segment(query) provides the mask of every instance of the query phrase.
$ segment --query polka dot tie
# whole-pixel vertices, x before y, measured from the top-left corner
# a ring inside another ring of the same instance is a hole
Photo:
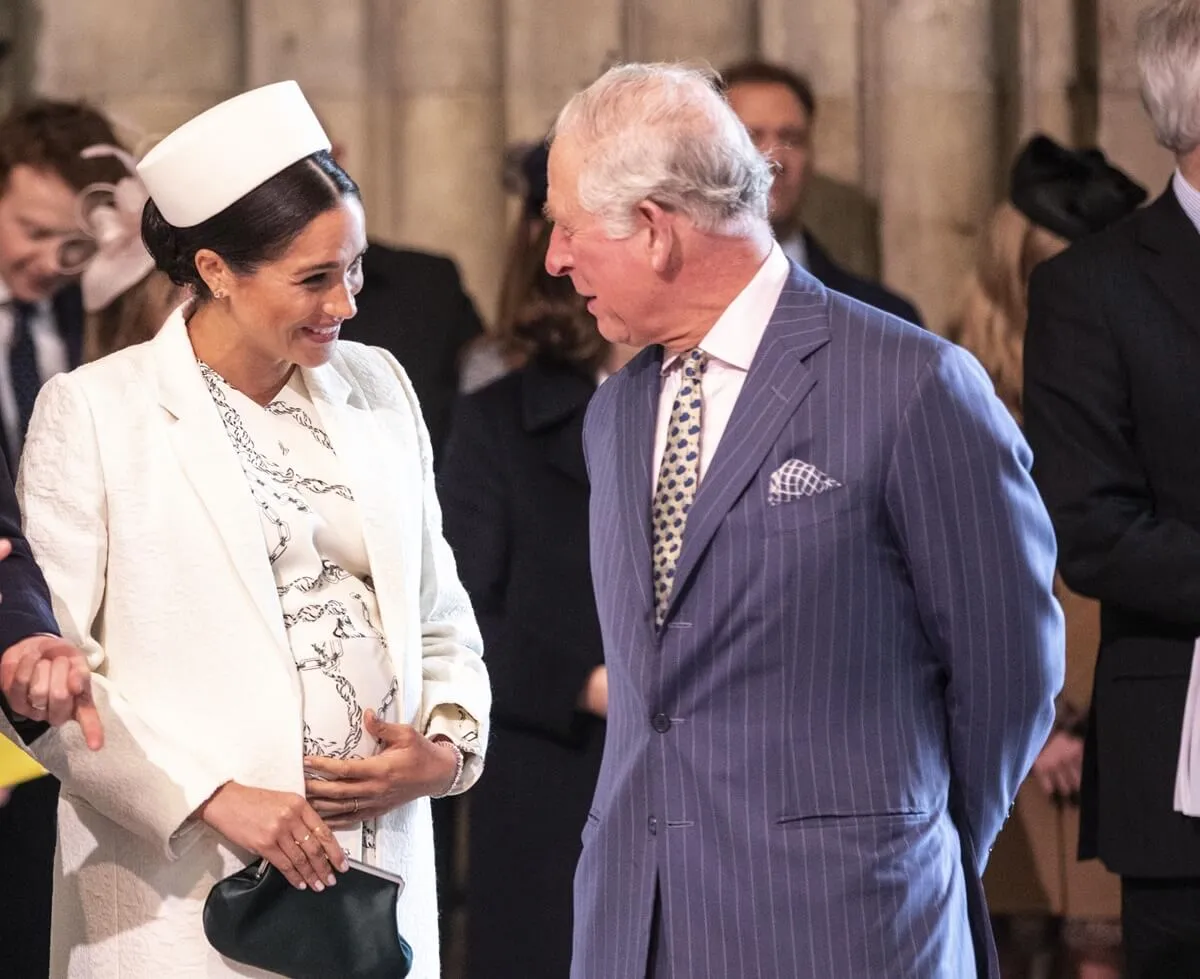
[[[683,357],[681,384],[673,405],[668,428],[668,434],[652,505],[653,561],[652,571],[657,625],[662,625],[671,595],[687,517],[698,487],[703,403],[701,382],[709,356],[697,347]]]

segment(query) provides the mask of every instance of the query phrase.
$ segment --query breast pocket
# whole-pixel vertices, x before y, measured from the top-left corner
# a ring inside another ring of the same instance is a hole
[[[857,492],[855,487],[839,486],[807,495],[794,497],[765,507],[766,528],[769,534],[795,534],[831,521],[844,520],[848,525],[852,523],[856,514],[862,510],[861,494]]]

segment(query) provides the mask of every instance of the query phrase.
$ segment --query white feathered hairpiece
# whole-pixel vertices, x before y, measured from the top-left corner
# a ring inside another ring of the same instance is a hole
[[[83,268],[80,280],[84,309],[90,313],[104,308],[151,272],[156,264],[143,244],[141,233],[142,212],[149,195],[137,172],[135,158],[123,149],[106,143],[85,148],[80,155],[88,159],[110,156],[119,160],[130,173],[115,184],[100,182],[87,186],[77,197],[77,208],[80,227],[94,243],[95,252]]]

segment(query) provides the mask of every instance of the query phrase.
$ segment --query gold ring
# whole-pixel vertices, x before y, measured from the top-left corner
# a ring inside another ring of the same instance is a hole
[[[36,704],[31,701],[30,704],[31,708],[36,711],[43,711],[47,710],[48,706],[48,702],[40,704]]]
[[[352,813],[357,813],[360,808],[358,797],[353,799],[354,805]]]
[[[303,838],[298,840],[294,840],[298,845],[302,845],[306,842],[312,837],[312,833],[310,832]]]

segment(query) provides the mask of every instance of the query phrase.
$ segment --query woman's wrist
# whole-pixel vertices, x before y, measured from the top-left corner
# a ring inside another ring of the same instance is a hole
[[[430,798],[437,799],[451,795],[459,789],[461,785],[465,766],[465,755],[462,749],[447,736],[439,733],[431,738],[434,744],[447,747],[452,752],[454,757],[452,773],[446,778],[442,779],[430,794]]]

